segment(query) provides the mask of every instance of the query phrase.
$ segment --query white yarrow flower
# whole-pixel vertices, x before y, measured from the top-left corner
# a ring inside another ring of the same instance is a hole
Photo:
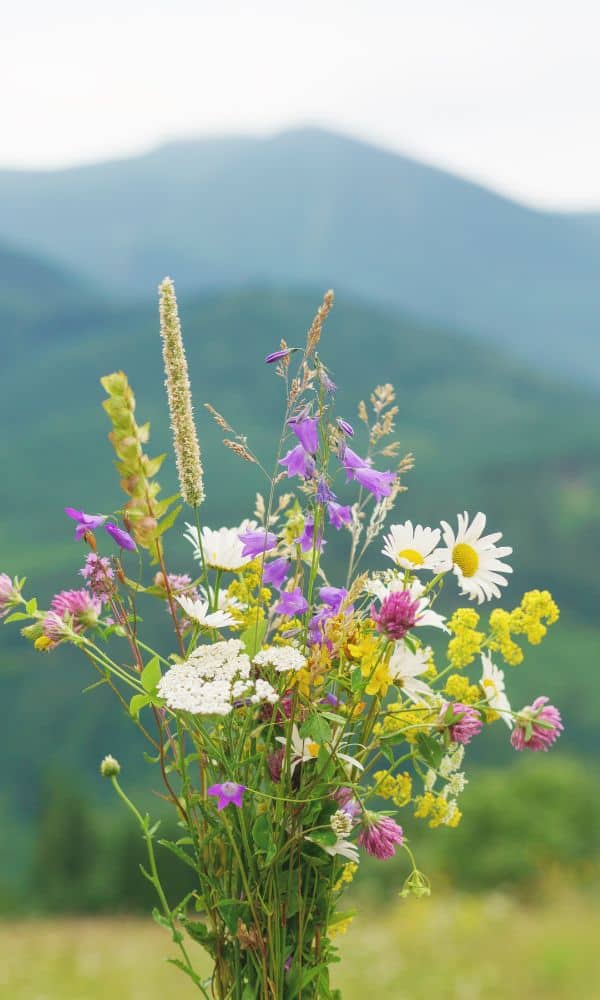
[[[480,603],[501,596],[500,586],[506,586],[508,582],[503,574],[512,572],[512,568],[501,560],[512,553],[512,547],[496,545],[503,535],[499,532],[482,536],[486,523],[486,516],[479,511],[469,526],[469,513],[458,514],[458,528],[456,534],[447,522],[441,521],[446,548],[438,550],[447,570],[452,569],[458,579],[461,593]]]
[[[418,524],[414,526],[408,519],[404,524],[390,525],[389,534],[384,538],[385,544],[381,552],[398,565],[408,570],[435,569],[439,560],[435,551],[440,539],[440,529],[434,529]]]
[[[307,659],[299,650],[292,646],[282,646],[278,647],[272,646],[257,653],[253,661],[255,665],[260,666],[268,665],[274,667],[277,672],[297,671],[306,666]]]
[[[203,715],[228,715],[237,702],[244,701],[254,704],[264,701],[275,702],[278,697],[272,686],[265,681],[252,679],[250,659],[243,650],[243,644],[238,640],[228,640],[196,647],[186,662],[174,665],[162,676],[157,688],[159,696],[164,699],[171,709]]]

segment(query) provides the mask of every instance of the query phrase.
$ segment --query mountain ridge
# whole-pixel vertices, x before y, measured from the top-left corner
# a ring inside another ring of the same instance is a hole
[[[473,336],[506,346],[539,367],[584,382],[600,385],[600,228],[575,216],[531,209],[441,169],[345,135],[308,127],[263,137],[233,136],[169,142],[138,157],[41,173],[0,172],[0,239],[14,240],[74,268],[117,298],[149,298],[164,273],[173,274],[181,291],[191,293],[250,285],[290,288],[333,286],[352,297],[405,310],[434,323],[470,332]]]

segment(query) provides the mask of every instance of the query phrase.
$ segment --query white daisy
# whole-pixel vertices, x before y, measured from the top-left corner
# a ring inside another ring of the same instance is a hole
[[[499,713],[511,730],[513,726],[513,720],[511,716],[511,707],[507,696],[505,692],[504,675],[503,671],[496,666],[488,655],[483,652],[481,656],[483,669],[480,685],[484,693],[485,698],[491,708]]]
[[[480,602],[501,596],[499,586],[506,586],[508,581],[501,573],[512,573],[512,568],[500,560],[513,552],[512,548],[506,546],[498,547],[496,543],[501,539],[502,534],[498,532],[481,537],[486,525],[486,516],[479,511],[469,526],[469,513],[458,514],[458,529],[456,534],[447,522],[441,521],[446,548],[439,549],[439,554],[443,559],[447,569],[452,568],[459,581],[461,593]]]
[[[425,699],[433,695],[432,689],[423,681],[417,679],[419,675],[425,672],[428,668],[432,650],[428,648],[419,648],[413,653],[404,642],[397,642],[388,666],[394,685],[401,689],[404,694],[413,701],[419,703],[424,703]]]
[[[232,528],[222,527],[216,531],[205,526],[201,528],[202,548],[205,562],[208,567],[220,570],[235,572],[252,560],[252,556],[242,555],[243,544],[239,537],[239,533],[257,529],[258,525],[256,521],[246,519],[237,527]],[[185,538],[190,541],[194,549],[194,558],[201,561],[201,553],[198,538],[198,532],[196,527],[186,522],[187,531],[183,534]]]
[[[210,611],[210,607],[207,601],[198,600],[184,596],[180,596],[175,598],[185,612],[187,617],[204,627],[217,628],[227,627],[235,623],[235,620],[229,612],[221,611]]]
[[[320,749],[320,745],[309,738],[301,739],[298,728],[295,723],[292,728],[290,740],[291,754],[291,771],[293,772],[298,764],[310,761],[317,757]],[[287,747],[287,738],[283,736],[277,737],[277,741]]]
[[[439,542],[441,533],[439,529],[433,529],[419,525],[413,526],[412,521],[408,520],[403,524],[391,525],[382,552],[389,558],[398,565],[408,570],[432,569],[436,568],[438,560],[435,550]]]

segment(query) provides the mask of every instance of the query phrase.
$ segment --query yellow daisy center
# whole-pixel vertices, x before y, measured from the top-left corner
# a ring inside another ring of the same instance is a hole
[[[490,678],[485,678],[482,682],[483,687],[487,689],[486,693],[489,695],[495,696],[499,694],[497,686],[494,681]]]
[[[313,757],[317,757],[319,752],[320,746],[314,742],[310,742],[307,747],[309,754]]]
[[[408,548],[400,551],[397,557],[399,559],[403,558],[415,565],[423,565],[424,559],[421,553],[413,549]]]
[[[452,554],[453,563],[457,565],[461,570],[464,576],[468,578],[474,576],[479,566],[479,556],[475,549],[469,544],[463,542],[454,546]]]

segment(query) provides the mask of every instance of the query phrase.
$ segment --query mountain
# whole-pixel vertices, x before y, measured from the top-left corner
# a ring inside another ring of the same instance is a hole
[[[470,331],[475,337],[512,349],[541,369],[600,384],[600,227],[588,218],[535,211],[445,172],[354,139],[316,129],[300,129],[262,138],[232,136],[170,143],[136,158],[64,170],[29,172],[0,170],[0,236],[74,267],[115,296],[148,298],[164,273],[174,273],[180,289],[190,293],[233,286],[334,287],[340,293],[411,311],[447,328]]]

